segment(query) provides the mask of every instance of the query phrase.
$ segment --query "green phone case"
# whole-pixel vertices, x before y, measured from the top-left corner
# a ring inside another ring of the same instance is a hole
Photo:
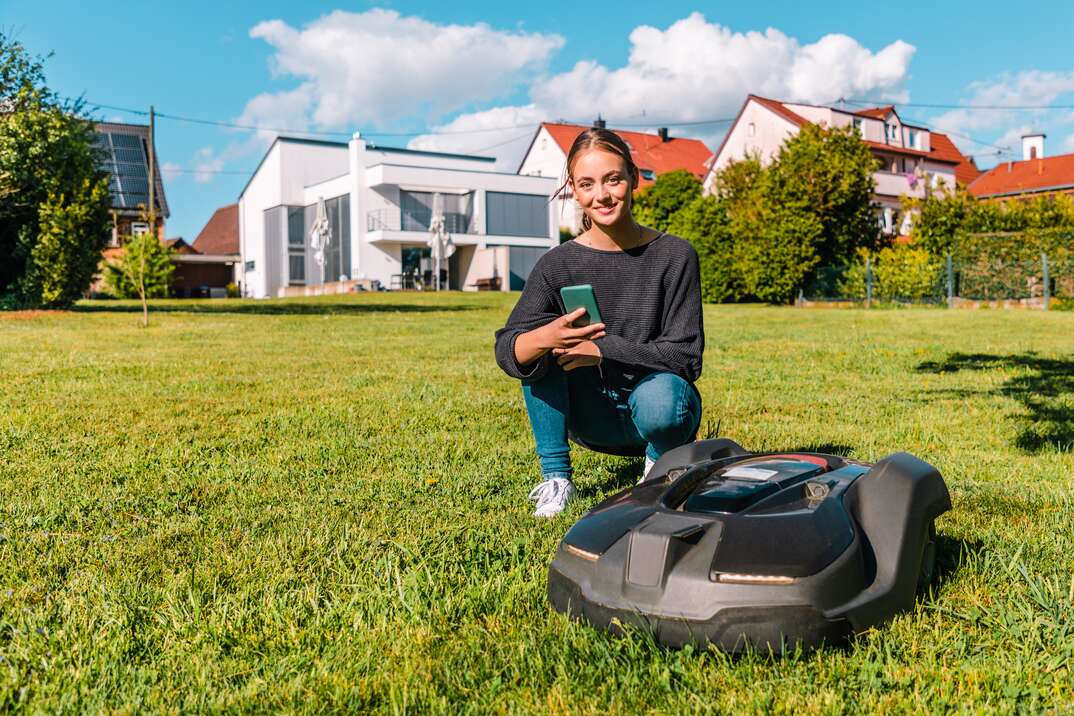
[[[567,286],[560,289],[560,293],[567,314],[579,308],[585,308],[587,312],[572,323],[575,328],[603,322],[601,317],[591,285],[585,284],[583,285]]]

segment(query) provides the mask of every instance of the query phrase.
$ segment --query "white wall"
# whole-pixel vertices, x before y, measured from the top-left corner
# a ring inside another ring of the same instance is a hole
[[[280,164],[280,144],[276,143],[271,147],[239,199],[240,251],[243,268],[250,261],[254,262],[254,271],[242,271],[242,283],[244,295],[262,297],[267,295],[265,271],[266,258],[264,252],[264,210],[282,203],[282,190]]]

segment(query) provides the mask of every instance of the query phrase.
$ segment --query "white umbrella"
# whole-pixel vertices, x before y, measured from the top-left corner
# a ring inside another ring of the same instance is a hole
[[[310,246],[314,253],[314,259],[318,267],[322,268],[322,276],[325,262],[325,251],[331,239],[331,228],[327,216],[326,204],[322,196],[317,202],[317,214],[310,231]]]
[[[435,275],[435,284],[438,291],[440,288],[440,271],[441,263],[452,256],[455,251],[455,246],[450,235],[446,230],[443,208],[443,198],[440,193],[434,193],[432,215],[430,221],[430,236],[427,243],[431,247],[432,259]]]

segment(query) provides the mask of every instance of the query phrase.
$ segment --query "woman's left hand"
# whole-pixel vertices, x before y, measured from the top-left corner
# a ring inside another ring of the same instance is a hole
[[[559,365],[568,372],[576,368],[600,365],[602,358],[600,350],[596,343],[592,341],[584,341],[573,347],[561,349],[553,349],[552,353],[556,358]]]

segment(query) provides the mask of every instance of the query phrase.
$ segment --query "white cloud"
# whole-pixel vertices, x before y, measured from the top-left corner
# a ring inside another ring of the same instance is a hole
[[[565,43],[560,36],[497,30],[482,22],[472,25],[439,25],[417,17],[404,17],[394,10],[374,9],[360,13],[335,11],[297,29],[280,20],[263,21],[251,29],[250,37],[264,40],[276,50],[270,63],[275,76],[299,78],[301,85],[289,91],[261,94],[250,101],[242,115],[246,123],[268,126],[275,122],[287,122],[281,126],[306,127],[311,123],[321,127],[349,129],[361,124],[393,125],[405,117],[437,118],[475,103],[496,99],[541,71],[551,54]]]
[[[1074,91],[1074,72],[1048,72],[1036,70],[1030,70],[1014,74],[1004,73],[991,80],[973,82],[967,87],[971,95],[965,104],[995,107],[1032,107],[1052,104],[1059,96]],[[941,115],[933,121],[940,129],[968,132],[1001,128],[1028,116],[1039,122],[1044,119],[1044,112],[1039,110],[954,109]]]
[[[408,143],[409,148],[465,153],[497,157],[496,171],[516,172],[523,155],[534,135],[537,124],[548,116],[534,104],[529,105],[498,107],[483,111],[461,115],[450,122],[433,128],[439,134],[426,134],[415,138]]]
[[[216,155],[211,147],[202,147],[195,155],[195,163],[194,180],[199,183],[206,183],[210,181],[214,178],[216,173],[223,169],[225,163],[223,158]]]
[[[651,117],[655,126],[665,119],[680,122],[734,116],[748,92],[791,101],[830,103],[841,97],[866,97],[899,101],[906,98],[904,84],[914,47],[899,40],[874,54],[846,35],[832,34],[806,46],[776,29],[741,33],[708,21],[696,12],[663,30],[641,25],[630,34],[631,49],[627,65],[613,70],[592,61],[579,62],[568,72],[536,82],[530,92],[536,103],[553,115],[589,120],[598,113],[622,121]]]
[[[1063,142],[1063,147],[1070,152],[1074,152],[1074,134],[1069,134]]]
[[[916,48],[899,40],[874,53],[846,35],[830,34],[806,46],[774,28],[761,32],[735,32],[694,13],[664,29],[639,25],[630,35],[631,48],[626,66],[610,68],[588,59],[577,63],[571,70],[557,75],[539,77],[530,85],[531,104],[464,114],[442,128],[510,126],[513,119],[561,119],[588,124],[599,114],[615,122],[658,126],[664,123],[700,121],[734,117],[749,92],[790,101],[830,103],[841,97],[865,97],[878,100],[905,101],[908,67]],[[413,140],[409,146],[463,151],[466,143],[477,145],[473,138],[427,135]],[[516,166],[529,140],[508,143],[496,150],[503,166]],[[714,149],[726,128],[727,124],[691,128],[688,133],[703,139]],[[508,140],[513,129],[498,134],[500,140]]]
[[[179,164],[172,162],[164,162],[161,166],[161,170],[162,178],[166,181],[170,181],[179,177],[182,173],[182,168]]]

